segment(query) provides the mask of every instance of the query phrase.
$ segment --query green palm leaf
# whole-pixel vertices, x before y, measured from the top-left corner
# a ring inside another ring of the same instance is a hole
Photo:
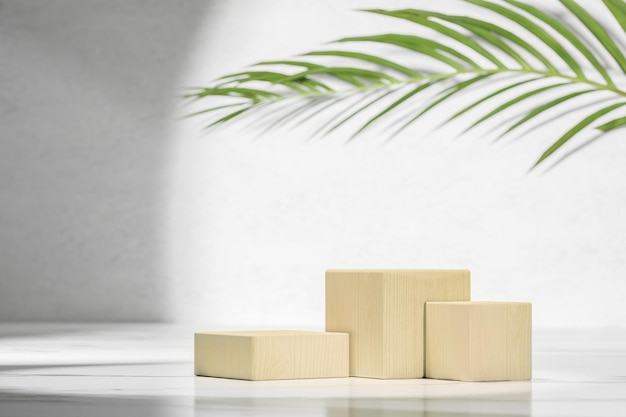
[[[622,70],[622,71],[626,72],[626,59],[623,53],[600,24],[579,5],[574,0],[560,0],[589,30],[595,37],[599,41],[615,60]]]
[[[590,50],[581,41],[578,37],[564,26],[561,22],[548,14],[534,7],[516,0],[505,0],[506,2],[515,6],[529,13],[545,23],[570,42],[572,46],[582,54],[601,75],[606,83],[612,86],[613,82],[609,75],[604,67]]]
[[[183,97],[195,103],[211,102],[191,115],[209,118],[209,127],[232,123],[254,112],[262,112],[260,119],[274,118],[265,131],[292,122],[298,124],[313,119],[321,121],[317,132],[327,134],[349,124],[359,124],[353,129],[354,137],[395,113],[404,114],[396,133],[408,127],[426,114],[444,106],[453,106],[457,109],[444,123],[460,120],[469,121],[467,130],[487,122],[503,127],[504,135],[524,125],[541,123],[548,113],[561,109],[560,115],[567,114],[568,106],[589,94],[601,93],[614,101],[609,106],[587,101],[583,107],[585,116],[559,136],[536,161],[535,166],[549,158],[574,138],[593,128],[602,133],[626,127],[626,52],[621,48],[626,42],[626,3],[622,0],[604,0],[596,5],[605,7],[613,21],[612,32],[574,0],[560,0],[561,12],[551,12],[518,0],[463,0],[489,19],[449,14],[421,9],[384,10],[378,9],[364,11],[390,19],[401,19],[414,25],[415,33],[388,33],[339,39],[333,48],[306,53],[298,58],[260,62],[246,70],[221,77],[206,87],[194,89]],[[390,51],[376,54],[362,51],[373,46]]]
[[[569,130],[542,154],[535,164],[536,166],[556,151],[585,127],[592,123],[602,116],[611,112],[614,110],[626,105],[626,102],[621,102],[601,109],[588,116]]]
[[[535,96],[551,89],[556,88],[563,86],[570,85],[566,82],[561,83],[553,84],[535,89],[522,94],[512,99],[507,101],[485,115],[471,125],[468,129],[470,129],[480,124],[512,106],[513,106],[525,100]]]
[[[597,129],[601,130],[602,131],[607,131],[626,126],[626,117],[621,117],[617,119],[616,119],[597,127]]]

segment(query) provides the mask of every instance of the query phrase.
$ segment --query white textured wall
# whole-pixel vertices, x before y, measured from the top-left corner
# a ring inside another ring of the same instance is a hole
[[[395,268],[471,268],[474,299],[533,301],[536,326],[624,326],[626,313],[621,304],[626,292],[624,247],[626,231],[622,208],[626,200],[623,133],[613,133],[572,155],[553,170],[526,171],[561,126],[552,125],[519,138],[493,144],[488,127],[457,140],[455,126],[429,133],[442,111],[388,144],[382,139],[390,124],[384,122],[367,136],[346,146],[341,135],[318,141],[305,141],[315,125],[279,130],[257,138],[256,129],[243,126],[201,136],[197,120],[177,121],[175,94],[185,85],[196,85],[259,60],[284,57],[313,49],[339,36],[404,30],[408,27],[353,11],[361,7],[431,6],[433,2],[248,0],[208,1],[0,0],[0,320],[172,320],[201,322],[204,327],[323,327],[323,273],[326,268],[358,267]],[[462,14],[459,3],[446,0],[436,5]],[[541,3],[554,8],[556,1]]]
[[[274,131],[257,138],[257,129],[243,124],[199,138],[197,120],[178,125],[177,141],[171,148],[169,217],[166,238],[169,271],[173,280],[173,315],[204,323],[206,327],[323,327],[323,281],[325,268],[470,268],[473,299],[532,301],[536,326],[624,326],[626,314],[621,300],[626,296],[625,266],[626,225],[623,208],[626,198],[623,132],[612,133],[569,157],[551,171],[544,168],[527,174],[528,168],[566,126],[581,117],[575,112],[561,124],[536,129],[522,136],[493,144],[489,126],[461,138],[454,138],[463,124],[430,133],[432,127],[455,108],[444,107],[391,143],[384,142],[384,133],[394,126],[384,121],[370,134],[345,146],[342,135],[306,142],[315,124]],[[196,85],[259,60],[282,58],[313,49],[342,36],[407,30],[408,26],[353,11],[363,7],[392,7],[416,4],[432,6],[432,2],[344,1],[296,2],[285,0],[250,2],[229,1],[213,25],[204,27],[184,79],[188,85]],[[454,13],[464,13],[458,2],[446,1],[437,5]],[[556,8],[556,1],[541,3]]]

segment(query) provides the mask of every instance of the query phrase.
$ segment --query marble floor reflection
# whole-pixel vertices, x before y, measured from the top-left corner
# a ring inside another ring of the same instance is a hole
[[[193,328],[152,325],[87,325],[1,324],[0,329],[0,417],[61,416],[65,417],[126,415],[141,416],[252,416],[339,417],[418,416],[441,417],[480,416],[578,416],[609,417],[626,416],[626,330],[542,330],[533,332],[533,380],[529,382],[469,383],[421,379],[417,380],[380,380],[357,378],[251,382],[193,376]]]

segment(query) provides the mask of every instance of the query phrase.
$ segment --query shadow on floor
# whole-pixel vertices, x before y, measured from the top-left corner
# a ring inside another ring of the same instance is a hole
[[[169,399],[115,396],[70,395],[58,396],[27,394],[6,391],[0,393],[0,417],[36,417],[40,416],[53,417],[100,417],[123,416],[145,417],[178,416],[182,417],[193,416],[193,410],[187,407],[179,401],[177,402]]]
[[[35,364],[26,364],[4,365],[0,365],[0,374],[7,373],[14,373],[14,371],[24,371],[62,369],[83,368],[87,367],[91,368],[96,367],[118,367],[166,365],[179,364],[183,362],[144,362],[128,361],[130,362],[92,363],[94,362],[76,363]],[[50,376],[69,375],[77,376],[84,375],[81,373],[73,373],[65,372],[61,374],[57,372],[53,373],[45,372],[41,372],[42,375]],[[27,372],[29,376],[38,375],[31,372]],[[105,376],[109,377],[112,375],[108,374]],[[148,375],[151,377],[155,377],[155,375]],[[137,376],[144,376],[142,375],[134,375]]]
[[[62,416],[67,417],[82,416],[99,417],[121,415],[131,415],[140,417],[155,416],[197,417],[210,416],[301,417],[409,417],[488,417],[495,416],[522,417],[530,416],[530,400],[504,401],[484,399],[450,398],[432,400],[401,398],[364,398],[360,399],[332,398],[231,398],[204,400],[182,397],[165,396],[159,397],[74,395],[53,396],[14,392],[0,392],[0,417]]]

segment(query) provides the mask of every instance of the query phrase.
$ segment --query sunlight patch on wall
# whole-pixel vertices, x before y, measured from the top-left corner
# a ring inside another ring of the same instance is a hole
[[[620,250],[626,242],[626,232],[620,208],[626,200],[623,165],[618,161],[626,147],[613,133],[572,155],[554,169],[526,172],[556,133],[581,117],[574,102],[571,113],[558,123],[538,127],[507,140],[493,141],[497,122],[458,138],[459,124],[434,130],[452,109],[442,108],[389,143],[385,134],[394,127],[394,118],[379,124],[370,133],[346,145],[344,132],[327,138],[309,140],[317,125],[296,123],[258,135],[267,125],[264,120],[247,120],[228,128],[199,135],[203,120],[196,118],[180,122],[172,133],[172,158],[167,180],[167,211],[164,237],[172,297],[171,314],[176,320],[197,322],[212,328],[323,328],[324,269],[333,268],[469,268],[476,279],[472,288],[473,299],[533,301],[535,326],[620,326],[626,317],[619,307],[619,294],[626,292],[626,284],[619,276],[625,265]],[[197,86],[256,61],[285,57],[310,50],[342,36],[398,30],[378,17],[353,12],[354,2],[309,2],[295,6],[290,1],[269,0],[255,3],[232,1],[211,9],[205,29],[198,37],[180,84]],[[455,4],[454,13],[464,13],[458,2],[441,2],[440,8]],[[406,7],[410,2],[386,2],[382,7]],[[367,1],[361,7],[381,7],[380,3]]]

